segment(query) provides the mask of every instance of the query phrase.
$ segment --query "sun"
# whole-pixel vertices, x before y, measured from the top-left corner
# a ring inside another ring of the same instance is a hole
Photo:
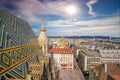
[[[75,6],[73,5],[69,5],[68,7],[67,5],[65,9],[68,14],[71,15],[71,16],[75,14],[76,12],[77,11]]]

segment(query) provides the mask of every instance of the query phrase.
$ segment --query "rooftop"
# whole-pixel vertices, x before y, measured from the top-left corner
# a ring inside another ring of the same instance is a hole
[[[120,50],[100,50],[100,53],[115,53],[113,54],[117,53],[120,53]]]
[[[120,75],[120,68],[119,64],[115,63],[107,63],[107,66],[105,71],[105,65],[103,64],[100,65],[95,67],[93,70],[94,73],[97,74],[97,78],[99,78],[101,80],[105,80],[107,76],[108,75],[112,75],[110,74],[115,75]],[[108,72],[105,72],[106,70]]]
[[[110,74],[109,76],[114,80],[120,80],[120,75],[118,75]]]
[[[55,47],[51,49],[50,50],[49,52],[53,54],[73,54],[72,49],[68,47],[58,48],[60,47]]]
[[[99,57],[99,53],[95,51],[83,50],[82,53],[87,56],[90,57]]]

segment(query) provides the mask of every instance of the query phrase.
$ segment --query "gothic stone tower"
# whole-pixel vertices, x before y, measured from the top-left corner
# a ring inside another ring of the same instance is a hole
[[[42,22],[40,33],[38,37],[38,41],[40,46],[42,47],[42,52],[43,54],[47,54],[48,48],[47,49],[48,45],[48,40],[46,34],[46,30],[44,24],[44,22]]]

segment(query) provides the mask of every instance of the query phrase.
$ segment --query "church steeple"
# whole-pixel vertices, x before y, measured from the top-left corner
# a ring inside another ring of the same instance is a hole
[[[39,44],[42,48],[42,52],[43,54],[47,54],[47,43],[48,45],[47,41],[48,41],[46,34],[46,31],[44,23],[44,21],[42,21],[42,23],[40,33],[38,37],[38,40]]]
[[[44,23],[44,20],[42,20],[41,31],[46,31]]]

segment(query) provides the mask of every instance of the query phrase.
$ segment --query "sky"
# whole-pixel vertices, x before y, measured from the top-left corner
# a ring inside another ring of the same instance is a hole
[[[27,21],[34,32],[35,32],[36,36],[40,35],[39,34],[42,21],[43,18],[46,29],[47,36],[103,36],[120,37],[120,0],[0,0],[0,9],[6,10],[14,15]],[[71,9],[70,6],[74,6],[74,10]],[[73,12],[74,11],[73,15],[69,13]]]

